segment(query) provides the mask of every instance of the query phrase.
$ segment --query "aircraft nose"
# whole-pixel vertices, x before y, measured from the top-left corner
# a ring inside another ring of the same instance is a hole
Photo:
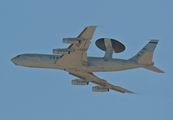
[[[16,66],[17,64],[17,58],[15,57],[11,59],[11,63],[12,61]]]
[[[15,58],[15,57],[11,59],[11,62],[14,62]]]

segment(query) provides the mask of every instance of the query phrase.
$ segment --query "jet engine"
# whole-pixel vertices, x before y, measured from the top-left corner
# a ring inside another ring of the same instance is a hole
[[[71,51],[67,49],[53,49],[52,53],[53,51],[53,54],[69,54]]]
[[[90,83],[81,79],[74,79],[76,80],[72,80],[71,84],[72,82],[72,85],[82,85],[80,86],[84,85],[88,85]]]
[[[95,92],[108,92],[110,90],[106,88],[101,86],[94,86],[96,87],[92,87],[92,91]]]
[[[69,44],[78,43],[80,42],[80,39],[78,38],[63,38],[63,43]]]

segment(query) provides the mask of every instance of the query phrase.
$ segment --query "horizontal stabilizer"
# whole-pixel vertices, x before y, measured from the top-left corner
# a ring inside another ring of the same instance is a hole
[[[154,66],[145,66],[147,67],[143,67],[143,68],[156,72],[160,73],[164,73],[164,71],[163,71],[158,68]]]

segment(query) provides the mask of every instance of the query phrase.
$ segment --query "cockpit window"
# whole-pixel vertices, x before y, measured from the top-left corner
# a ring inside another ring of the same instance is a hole
[[[15,57],[19,58],[21,56],[19,55]]]

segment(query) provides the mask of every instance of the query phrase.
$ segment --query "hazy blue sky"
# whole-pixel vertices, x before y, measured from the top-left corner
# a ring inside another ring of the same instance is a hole
[[[173,62],[173,0],[147,0],[143,1],[133,0],[124,1],[116,0],[75,0],[71,1],[59,0],[14,0],[1,0],[0,3],[0,87],[0,120],[79,120],[106,120],[110,119],[123,120],[173,120]],[[95,73],[98,77],[105,79],[114,84],[121,86],[138,93],[143,93],[134,95],[128,94],[123,94],[113,91],[106,93],[95,93],[90,90],[96,84],[92,84],[83,87],[71,85],[71,80],[76,78],[63,71],[48,69],[38,69],[34,68],[18,67],[11,63],[10,59],[18,54],[29,53],[44,53],[51,54],[53,48],[63,48],[69,46],[62,43],[62,38],[67,37],[76,37],[87,25],[98,25],[104,27],[98,27],[93,37],[91,45],[88,51],[88,56],[103,56],[104,52],[100,50],[95,46],[95,42],[98,38],[105,37],[117,39],[126,45],[126,49],[123,53],[115,54],[113,58],[130,58],[140,50],[148,41],[147,39],[155,38],[160,40],[158,45],[155,51],[154,58],[155,65],[166,72],[165,74],[159,74],[141,68],[127,71],[100,73]]]

